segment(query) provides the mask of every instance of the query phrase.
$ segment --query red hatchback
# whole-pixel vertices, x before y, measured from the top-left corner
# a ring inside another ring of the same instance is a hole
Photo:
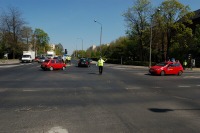
[[[183,71],[183,67],[182,67],[181,63],[177,62],[161,62],[163,63],[159,63],[154,66],[152,66],[149,70],[150,74],[161,75],[161,76],[166,75],[180,75],[178,76],[182,75]]]
[[[41,68],[44,70],[50,70],[51,71],[55,69],[60,69],[65,70],[66,66],[66,64],[59,60],[55,59],[49,59],[45,60],[41,65]]]

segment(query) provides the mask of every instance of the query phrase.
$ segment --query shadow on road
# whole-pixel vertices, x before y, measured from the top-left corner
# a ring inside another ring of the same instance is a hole
[[[92,72],[87,74],[95,75],[99,75],[101,74],[97,73]]]
[[[168,109],[154,108],[149,108],[148,110],[152,111],[150,112],[159,113],[166,113],[171,111],[182,110],[193,110],[200,111],[200,109]]]
[[[165,113],[171,111],[175,111],[171,109],[166,109],[154,108],[150,108],[149,110],[155,113]]]

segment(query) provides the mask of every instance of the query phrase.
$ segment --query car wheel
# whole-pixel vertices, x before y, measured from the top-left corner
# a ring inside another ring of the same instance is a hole
[[[62,70],[65,70],[67,68],[63,67],[62,66]]]
[[[180,76],[181,76],[183,72],[181,71],[179,71],[177,75]]]
[[[165,72],[163,71],[161,71],[160,75],[163,76],[165,75]]]
[[[53,71],[53,67],[48,68],[51,70],[49,71]]]

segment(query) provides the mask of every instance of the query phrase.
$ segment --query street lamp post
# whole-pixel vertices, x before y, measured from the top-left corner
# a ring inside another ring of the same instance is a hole
[[[82,54],[82,58],[83,56],[83,39],[81,38],[76,38],[79,39],[82,41],[82,53],[81,51]]]
[[[151,17],[150,28],[150,49],[149,54],[150,52],[149,59],[149,67],[151,67],[152,61],[151,62],[152,56],[151,58],[152,54],[151,55],[152,52],[152,47],[151,49],[152,45],[152,37],[153,39],[152,35],[152,31],[153,27],[152,29],[153,25],[153,19],[155,14],[154,13]],[[161,10],[159,9],[158,8],[156,12],[159,12]]]
[[[75,51],[76,56],[74,57],[78,57],[77,54],[77,43],[76,45],[76,53]]]
[[[37,56],[36,45],[36,36],[34,32],[32,39],[33,37],[33,42],[35,54],[35,56]]]
[[[100,56],[102,54],[101,51],[102,53],[101,48],[102,36],[102,24],[96,20],[93,21],[99,24],[100,24],[101,28],[100,33]]]
[[[151,66],[151,56],[152,48],[151,50],[152,42],[152,23],[153,15],[151,18],[151,22],[150,27],[151,25],[150,30],[150,49],[149,53],[150,51],[149,60],[149,69]]]

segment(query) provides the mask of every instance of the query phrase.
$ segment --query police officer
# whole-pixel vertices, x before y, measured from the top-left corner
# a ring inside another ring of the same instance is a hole
[[[68,56],[68,61],[71,65],[71,56]]]
[[[99,73],[100,74],[102,74],[103,70],[103,66],[105,61],[100,57],[100,59],[98,61]]]
[[[185,59],[183,63],[184,71],[186,69],[187,65],[187,61]]]

